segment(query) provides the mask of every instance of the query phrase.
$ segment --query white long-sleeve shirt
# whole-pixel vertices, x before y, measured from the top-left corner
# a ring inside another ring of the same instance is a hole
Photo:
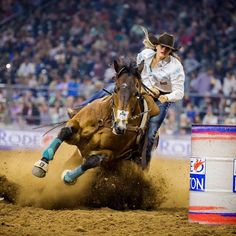
[[[137,56],[137,65],[139,65],[144,59],[144,67],[142,73],[141,72],[142,82],[150,89],[151,89],[156,86],[156,83],[161,84],[160,82],[163,81],[167,81],[171,86],[171,92],[167,94],[166,95],[171,103],[182,99],[184,95],[184,88],[185,74],[182,65],[178,59],[172,56],[170,56],[168,60],[163,60],[158,63],[155,68],[151,68],[151,64],[152,60],[155,55],[156,52],[151,49],[144,49],[144,50],[140,52]]]

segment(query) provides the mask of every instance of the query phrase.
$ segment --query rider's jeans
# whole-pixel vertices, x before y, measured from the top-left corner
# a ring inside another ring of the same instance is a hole
[[[97,99],[101,98],[105,96],[110,95],[106,92],[107,90],[109,93],[113,93],[115,88],[115,84],[113,83],[109,84],[105,89],[106,90],[105,92],[103,89],[94,94],[93,96],[82,103],[81,102],[81,106],[85,106],[90,103]]]
[[[165,118],[169,107],[171,103],[170,102],[162,103],[158,100],[157,99],[156,103],[159,107],[160,109],[160,113],[156,116],[152,117],[149,121],[148,136],[148,144],[147,148],[146,155],[147,160],[150,160],[151,156],[152,149],[156,136],[156,134],[161,125]]]

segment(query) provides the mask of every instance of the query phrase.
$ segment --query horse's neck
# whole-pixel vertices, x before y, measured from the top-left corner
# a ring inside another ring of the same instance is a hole
[[[111,124],[112,112],[112,95],[111,97],[110,95],[103,98],[97,100],[90,104],[94,107],[91,108],[94,110],[95,114],[94,120],[96,117],[97,121],[98,122],[103,121],[103,125],[107,125],[106,126]]]
[[[97,111],[103,119],[107,119],[106,120],[111,118],[112,110],[112,97],[113,96],[109,95],[98,101],[99,103],[98,108],[97,106],[98,111]]]

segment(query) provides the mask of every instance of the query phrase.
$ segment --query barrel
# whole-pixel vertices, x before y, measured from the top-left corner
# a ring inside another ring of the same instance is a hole
[[[222,125],[192,125],[191,147],[190,168],[190,180],[189,203],[189,211],[188,216],[189,222],[195,222],[205,224],[236,224],[236,126]]]

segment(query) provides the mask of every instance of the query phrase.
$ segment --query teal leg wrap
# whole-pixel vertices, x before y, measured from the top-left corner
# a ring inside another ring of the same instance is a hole
[[[67,176],[73,181],[83,174],[84,173],[84,169],[83,171],[81,166],[79,166],[73,170],[69,171],[66,176]]]
[[[68,171],[64,177],[64,181],[68,183],[71,183],[75,181],[78,177],[82,175],[85,171],[83,171],[81,166],[78,167],[73,170],[69,171]]]
[[[55,138],[43,153],[43,158],[44,158],[49,161],[52,160],[53,160],[54,155],[59,146],[61,145],[62,141],[60,139],[56,138],[56,140]]]

